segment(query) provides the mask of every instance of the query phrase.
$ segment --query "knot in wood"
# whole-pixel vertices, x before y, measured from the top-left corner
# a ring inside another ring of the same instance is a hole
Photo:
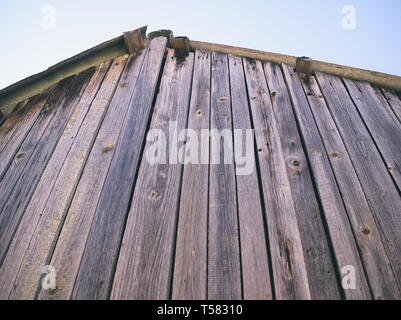
[[[361,233],[367,236],[368,236],[372,233],[370,229],[368,227],[364,226],[362,226],[360,232],[361,230]]]
[[[149,195],[148,198],[149,200],[154,201],[155,201],[160,198],[160,196],[158,192],[154,190],[152,190]]]

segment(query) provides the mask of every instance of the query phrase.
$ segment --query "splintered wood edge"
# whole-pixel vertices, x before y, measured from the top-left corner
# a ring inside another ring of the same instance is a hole
[[[145,26],[136,30],[125,33],[121,36],[106,42],[62,62],[48,69],[41,73],[34,75],[16,83],[0,91],[0,110],[6,118],[12,112],[16,104],[33,96],[39,93],[63,79],[109,60],[110,60],[136,49],[131,48],[127,36],[137,31],[136,35],[142,35],[143,41],[139,43],[140,47],[146,46],[150,38],[157,36],[166,36],[174,44],[175,42],[171,30],[162,30],[150,33],[147,38],[143,35]],[[388,88],[401,93],[401,77],[378,72],[329,63],[313,60],[313,71],[319,71],[337,76],[359,81],[365,81],[382,88]],[[192,51],[197,49],[201,50],[221,52],[236,56],[243,57],[280,64],[287,64],[295,67],[297,58],[292,56],[244,48],[198,41],[188,40],[188,49]]]

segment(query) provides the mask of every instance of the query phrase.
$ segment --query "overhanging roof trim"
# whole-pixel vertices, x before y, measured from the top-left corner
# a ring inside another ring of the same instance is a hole
[[[122,35],[85,51],[59,63],[38,74],[29,77],[5,88],[6,89],[0,90],[0,110],[6,115],[12,112],[14,106],[19,102],[29,98],[63,79],[106,61],[122,55],[128,53],[126,39]],[[319,71],[350,79],[361,81],[366,81],[378,86],[392,89],[401,93],[401,77],[378,72],[313,60],[313,67],[315,71]],[[221,52],[238,56],[276,63],[282,63],[295,66],[297,57],[292,56],[238,47],[198,41],[190,40],[190,45],[193,50],[197,49]],[[148,35],[172,35],[172,32],[166,32],[166,29],[159,32],[153,32]],[[141,31],[143,27],[136,30]]]

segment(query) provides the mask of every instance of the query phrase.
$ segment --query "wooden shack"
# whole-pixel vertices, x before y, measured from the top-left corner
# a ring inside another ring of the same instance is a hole
[[[109,41],[0,91],[0,108],[3,120],[0,129],[0,299],[282,299],[401,299],[401,77],[301,58],[190,40],[163,30],[146,35],[145,27]],[[253,129],[255,168],[249,175],[237,175],[238,164],[149,163],[143,155],[151,141],[146,137],[150,129],[163,128],[173,120],[179,129]],[[56,287],[45,287],[46,276],[55,271]]]

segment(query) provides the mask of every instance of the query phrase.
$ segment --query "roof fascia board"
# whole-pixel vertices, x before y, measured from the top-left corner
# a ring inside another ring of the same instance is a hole
[[[127,32],[123,35],[103,43],[86,51],[55,65],[44,71],[16,83],[0,91],[0,111],[6,116],[11,113],[16,104],[37,94],[61,80],[74,74],[77,74],[87,69],[124,54],[129,53],[129,49],[127,43]],[[354,80],[361,81],[366,81],[377,86],[392,89],[401,93],[401,77],[378,72],[313,60],[313,71],[319,71]],[[189,40],[189,47],[193,50],[199,49],[209,51],[214,51],[221,52],[243,57],[280,64],[287,64],[295,67],[297,58],[292,56],[262,51],[231,46],[198,41]],[[148,35],[149,40],[152,34],[172,37],[172,32],[169,30],[162,30]],[[142,32],[144,27],[135,30]]]

